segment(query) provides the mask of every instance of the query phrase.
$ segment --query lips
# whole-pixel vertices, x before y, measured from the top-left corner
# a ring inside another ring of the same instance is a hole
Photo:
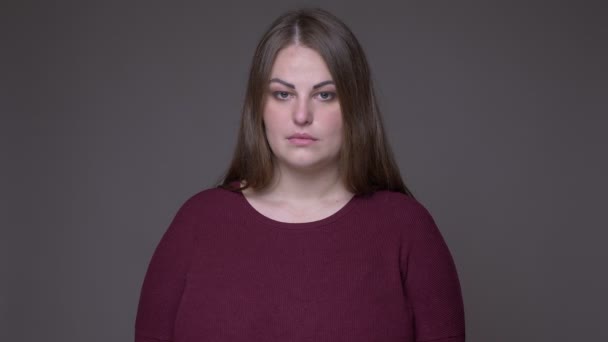
[[[291,135],[288,139],[289,142],[295,146],[302,147],[311,146],[309,145],[315,144],[316,140],[318,140],[318,139],[308,134],[304,133],[296,133]]]
[[[313,140],[317,140],[316,138],[308,134],[304,133],[296,133],[288,137],[288,139],[304,139]]]

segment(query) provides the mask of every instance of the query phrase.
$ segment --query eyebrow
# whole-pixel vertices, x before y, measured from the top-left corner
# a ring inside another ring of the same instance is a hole
[[[270,81],[270,83],[274,82],[282,84],[290,88],[295,89],[295,85],[287,82],[278,78],[272,78]],[[327,80],[314,85],[312,86],[314,87],[311,88],[316,89],[329,84],[336,84],[331,80]]]

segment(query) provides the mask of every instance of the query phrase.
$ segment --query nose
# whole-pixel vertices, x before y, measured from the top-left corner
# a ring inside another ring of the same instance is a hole
[[[312,108],[309,102],[305,98],[297,101],[296,104],[293,115],[293,120],[295,124],[299,125],[308,125],[312,123],[313,117]]]

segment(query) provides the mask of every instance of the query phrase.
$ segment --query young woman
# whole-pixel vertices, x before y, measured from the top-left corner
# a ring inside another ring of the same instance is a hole
[[[428,211],[415,200],[403,182],[386,139],[365,56],[353,33],[338,19],[325,10],[293,10],[278,18],[261,39],[253,58],[235,154],[226,175],[217,187],[199,192],[181,207],[156,249],[144,280],[136,322],[135,341],[362,341],[403,342],[408,341],[463,342],[465,333],[463,305],[457,273],[448,248]]]

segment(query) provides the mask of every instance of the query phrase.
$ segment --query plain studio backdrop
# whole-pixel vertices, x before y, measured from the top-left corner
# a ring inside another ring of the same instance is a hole
[[[390,141],[407,184],[436,219],[457,264],[465,303],[468,341],[608,341],[607,251],[607,103],[608,17],[602,2],[538,3],[391,2],[314,1],[124,2],[17,2],[0,4],[2,175],[0,341],[131,341],[141,285],[151,254],[179,206],[196,192],[214,185],[228,164],[234,147],[249,64],[256,43],[271,21],[285,10],[301,6],[322,6],[344,20],[359,38],[370,61]]]

